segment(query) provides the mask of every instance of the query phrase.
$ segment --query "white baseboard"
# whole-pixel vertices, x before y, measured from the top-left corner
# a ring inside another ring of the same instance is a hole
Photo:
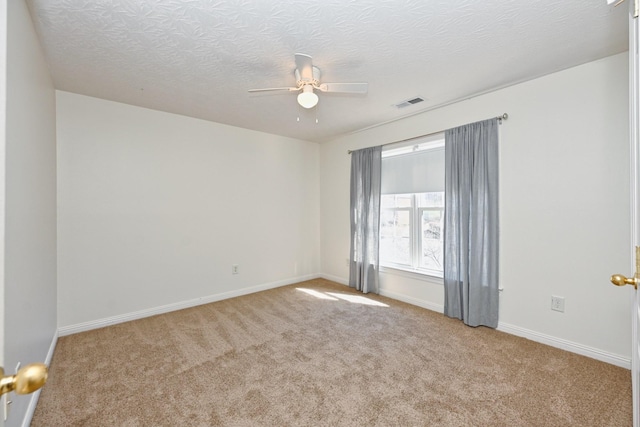
[[[497,330],[518,336],[564,350],[585,356],[627,369],[631,369],[631,360],[625,357],[588,346],[534,331],[505,323],[499,322]]]
[[[201,305],[258,292],[279,287],[297,283],[303,281],[319,278],[320,274],[312,274],[283,280],[235,290],[165,305],[101,319],[81,323],[58,328],[58,335],[61,337],[130,321]]]
[[[497,330],[510,334],[521,337],[557,348],[598,360],[627,369],[631,369],[631,360],[622,356],[570,341],[516,326],[501,322],[499,322]],[[444,313],[444,309],[443,305],[436,304],[389,291],[381,290],[380,295],[385,296],[440,313]]]
[[[31,423],[39,398],[42,388],[31,394],[31,395],[27,409],[22,423],[22,427],[29,427]],[[57,345],[58,335],[57,331],[55,331],[48,351],[44,362],[48,367],[51,362],[56,345]]]
[[[116,324],[192,307],[231,298],[275,288],[317,278],[322,278],[344,285],[348,285],[348,280],[343,278],[326,274],[312,274],[236,290],[143,310],[121,315],[96,320],[58,328],[58,334],[54,338],[49,354],[47,364],[49,363],[58,336],[64,336],[100,328]],[[500,322],[497,329],[503,332],[518,336],[608,363],[627,369],[631,368],[631,359],[598,349],[524,328]],[[380,295],[394,299],[440,313],[444,312],[444,306],[427,301],[382,289]],[[32,409],[35,410],[35,402]]]
[[[411,297],[405,295],[382,289],[380,292],[380,295],[401,301],[410,304],[434,311],[439,313],[443,313],[444,309],[442,305],[436,304],[428,301],[415,298]]]
[[[505,323],[499,322],[497,330],[513,335],[521,337],[557,348],[598,360],[627,369],[631,369],[631,360],[622,356],[611,353],[595,348],[523,328]],[[444,306],[430,302],[410,297],[400,294],[388,291],[381,290],[380,295],[385,296],[440,313],[444,313]]]
[[[326,274],[322,274],[318,277],[328,280],[341,284],[348,286],[348,279],[341,278],[339,277]]]

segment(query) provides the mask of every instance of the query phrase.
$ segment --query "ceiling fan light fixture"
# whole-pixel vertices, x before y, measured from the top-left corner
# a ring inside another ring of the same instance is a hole
[[[257,92],[278,91],[298,92],[297,99],[298,104],[306,109],[310,109],[316,106],[319,101],[319,96],[313,91],[316,89],[322,92],[344,93],[349,94],[366,94],[368,89],[368,83],[346,83],[342,82],[334,83],[320,83],[321,72],[320,69],[312,65],[312,58],[308,55],[296,53],[295,56],[296,68],[294,71],[296,82],[295,87],[278,87],[258,89],[249,89],[251,93]]]
[[[313,92],[313,86],[309,85],[305,85],[302,92],[297,96],[297,100],[300,106],[309,109],[315,107],[319,101],[319,97]]]

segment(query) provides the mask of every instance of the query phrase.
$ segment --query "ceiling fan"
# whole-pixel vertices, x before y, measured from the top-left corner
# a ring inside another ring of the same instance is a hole
[[[297,98],[299,104],[305,108],[312,108],[317,105],[319,98],[314,92],[314,89],[322,92],[364,94],[368,91],[368,83],[320,83],[321,72],[318,67],[313,66],[311,56],[297,53],[295,56],[296,67],[295,71],[296,87],[265,88],[263,89],[252,89],[247,92],[282,91],[300,92]]]

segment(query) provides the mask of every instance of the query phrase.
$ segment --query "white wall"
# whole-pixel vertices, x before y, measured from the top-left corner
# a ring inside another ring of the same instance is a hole
[[[52,82],[26,6],[24,2],[9,0],[7,4],[6,136],[5,157],[6,178],[5,187],[5,254],[4,277],[5,284],[4,315],[5,322],[4,349],[4,366],[7,374],[14,374],[17,363],[44,362],[56,337],[56,154],[55,127],[55,94]],[[34,409],[33,395],[21,396],[13,394],[10,415],[6,426],[21,425],[28,412]]]
[[[500,311],[501,329],[623,365],[627,365],[630,355],[630,295],[633,290],[616,288],[609,283],[608,276],[618,271],[631,275],[630,250],[628,115],[628,58],[624,53],[371,129],[343,137],[321,146],[321,188],[322,272],[327,277],[346,282],[349,273],[345,261],[349,252],[349,178],[350,158],[345,151],[387,143],[508,113],[510,118],[501,126],[500,204],[501,208],[500,269],[502,293]],[[442,312],[444,291],[440,281],[428,282],[384,272],[381,276],[382,293]],[[566,297],[565,313],[550,311],[551,294]]]
[[[246,290],[292,282],[319,273],[319,148],[316,144],[58,91],[57,96],[58,128],[58,192],[59,326],[63,328],[96,321],[205,297],[234,295]],[[239,264],[239,274],[232,275],[232,264]]]

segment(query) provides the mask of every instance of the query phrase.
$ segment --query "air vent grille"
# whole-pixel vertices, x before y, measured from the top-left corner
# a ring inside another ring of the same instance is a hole
[[[414,97],[416,98],[409,99],[396,104],[394,105],[398,108],[404,108],[424,101],[425,100],[421,97]]]

